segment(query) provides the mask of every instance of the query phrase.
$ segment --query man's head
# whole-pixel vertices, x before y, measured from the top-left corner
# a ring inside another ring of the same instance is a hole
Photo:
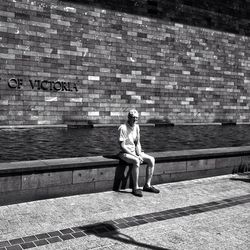
[[[128,121],[129,125],[133,126],[134,124],[138,121],[139,115],[137,111],[138,110],[132,109],[128,112]]]

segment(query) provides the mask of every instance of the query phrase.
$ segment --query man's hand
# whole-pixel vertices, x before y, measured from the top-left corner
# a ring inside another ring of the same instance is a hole
[[[143,158],[139,155],[138,157],[140,161],[140,163],[143,163]]]
[[[138,158],[141,164],[142,162],[143,164],[143,158],[139,155],[132,153],[130,154]]]

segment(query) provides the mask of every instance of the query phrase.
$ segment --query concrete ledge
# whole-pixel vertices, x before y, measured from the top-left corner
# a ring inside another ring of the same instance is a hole
[[[97,123],[89,124],[85,122],[81,123],[77,122],[70,124],[61,124],[41,125],[0,125],[0,129],[26,129],[47,128],[93,128],[112,127],[118,127],[121,125],[119,124],[99,124]],[[218,126],[233,125],[237,126],[238,125],[250,125],[250,122],[221,122],[201,123],[167,123],[161,122],[163,123],[143,123],[139,125],[142,127],[160,127],[167,126],[165,127],[174,126],[209,126],[213,125]]]
[[[108,127],[118,127],[122,124],[93,124],[93,128],[97,128]],[[145,124],[140,124],[141,127],[155,127],[155,124],[151,123],[143,123]]]
[[[65,128],[69,127],[65,124],[55,124],[53,125],[0,125],[0,129],[6,129],[10,130],[19,129],[28,129],[45,128]]]
[[[115,156],[106,156],[86,157],[44,160],[28,161],[4,163],[0,163],[0,205],[26,201],[70,195],[85,193],[89,193],[129,187],[128,179],[129,181],[131,167],[122,162]],[[244,147],[218,148],[177,151],[161,152],[149,153],[154,156],[156,160],[156,164],[155,173],[153,179],[154,184],[199,178],[233,173],[241,169],[249,169],[250,161],[250,146]],[[142,164],[140,174],[140,185],[144,184],[146,176],[144,167]]]
[[[214,125],[218,125],[216,126],[221,125],[223,124],[220,122],[212,122],[210,123],[176,123],[173,125],[180,126],[204,126],[209,125],[207,126]]]

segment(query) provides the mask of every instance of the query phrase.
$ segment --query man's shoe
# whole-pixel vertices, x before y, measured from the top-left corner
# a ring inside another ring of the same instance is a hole
[[[152,186],[148,187],[150,186],[145,185],[143,188],[143,191],[154,193],[160,193],[160,190],[159,190]]]
[[[143,195],[141,190],[139,189],[133,189],[132,194],[138,197],[142,197]]]

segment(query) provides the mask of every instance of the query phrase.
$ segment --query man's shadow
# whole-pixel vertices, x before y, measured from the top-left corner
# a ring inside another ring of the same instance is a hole
[[[126,244],[133,245],[145,248],[145,249],[160,250],[169,250],[169,249],[161,247],[151,245],[137,241],[133,238],[129,236],[118,231],[117,226],[116,228],[114,224],[104,222],[106,223],[96,223],[96,224],[79,227],[79,231],[82,231],[88,235],[95,235],[102,238],[108,238],[114,240],[119,241]]]
[[[241,166],[235,168],[232,173],[232,174],[236,175],[235,174],[238,176],[234,176],[231,178],[230,179],[234,181],[237,181],[250,182],[250,166],[247,164],[244,164],[240,165]]]
[[[243,176],[239,175],[238,177],[231,177],[230,180],[235,181],[240,181],[250,183],[250,176]]]
[[[118,155],[104,155],[105,158],[114,159],[120,160],[119,161],[119,163],[117,167],[116,167],[113,186],[113,191],[122,192],[121,190],[123,190],[127,188],[125,187],[131,188],[133,187],[132,170],[132,165],[130,165],[124,161],[120,159]]]

